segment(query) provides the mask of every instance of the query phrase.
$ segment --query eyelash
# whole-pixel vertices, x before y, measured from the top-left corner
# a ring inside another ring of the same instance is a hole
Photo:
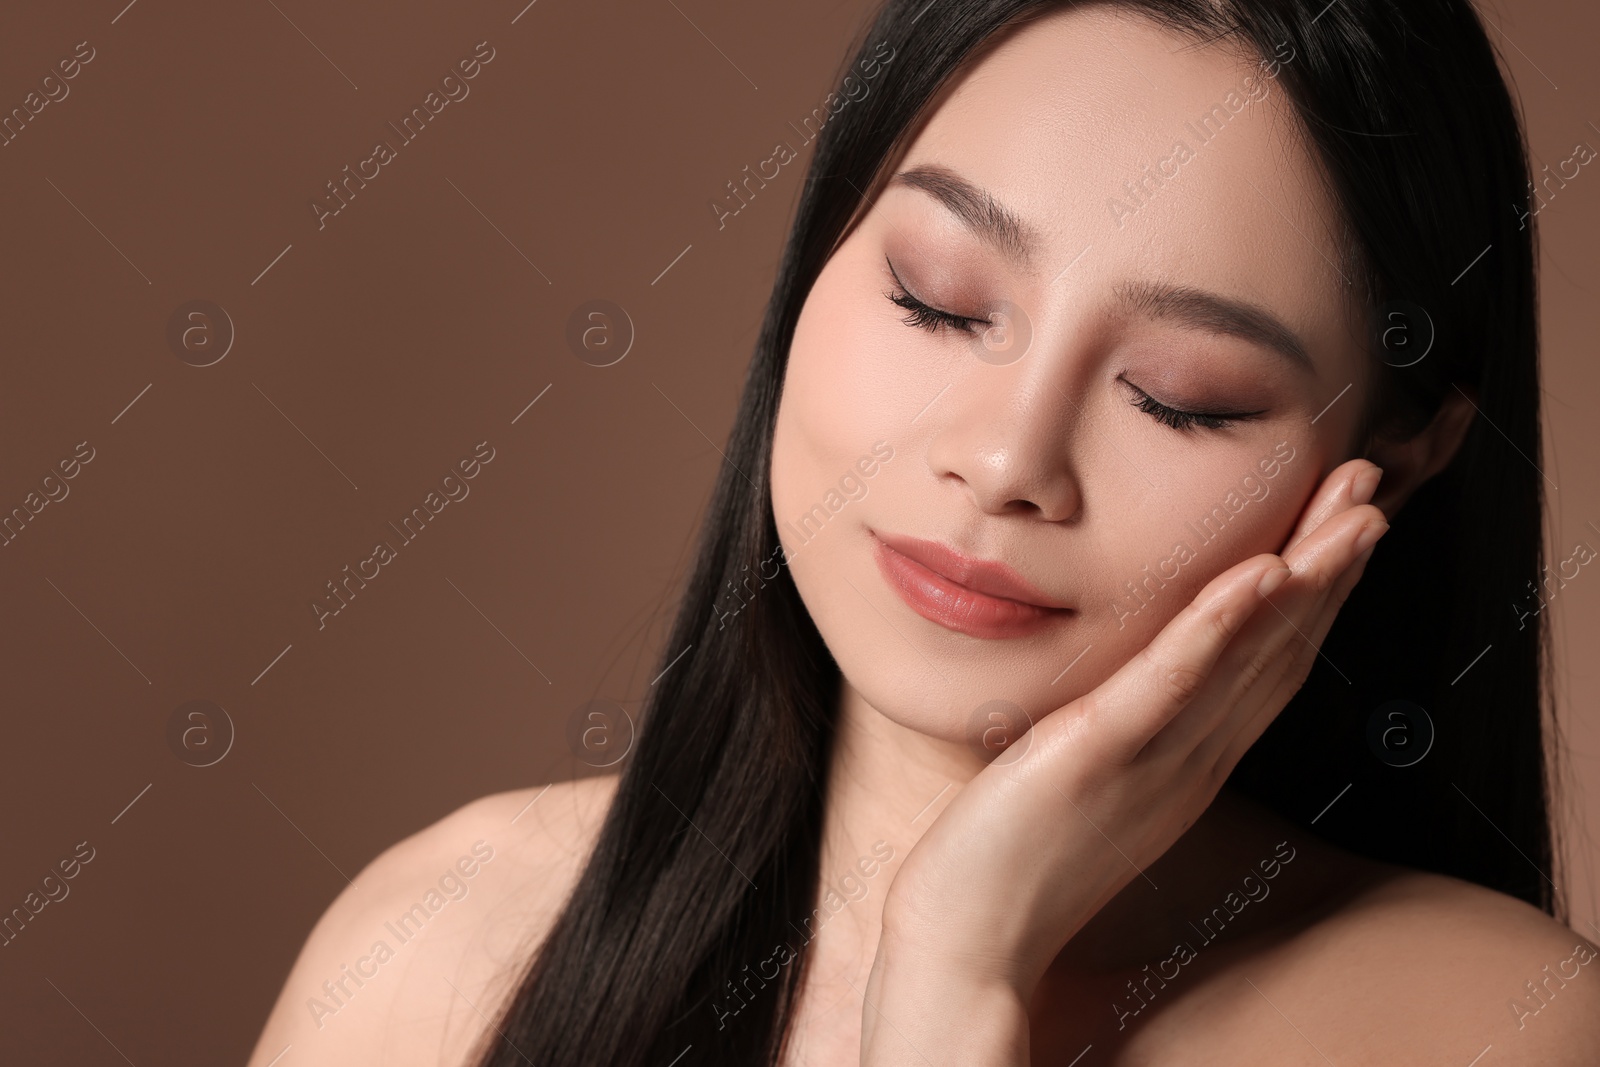
[[[1173,408],[1156,400],[1125,378],[1121,378],[1137,395],[1132,404],[1161,423],[1183,433],[1191,433],[1197,429],[1219,430],[1227,428],[1237,421],[1243,421],[1259,416],[1263,412],[1194,412]],[[986,319],[956,315],[930,306],[910,294],[898,277],[891,262],[885,260],[896,287],[883,294],[890,302],[910,313],[900,321],[908,326],[936,334],[943,328],[953,328],[970,335],[974,324],[991,325]]]
[[[1258,416],[1264,412],[1191,412],[1173,408],[1159,402],[1124,377],[1120,379],[1138,395],[1130,403],[1158,421],[1183,433],[1191,433],[1196,429],[1221,430],[1227,428],[1237,421],[1244,421]]]
[[[912,296],[899,279],[891,263],[885,259],[889,272],[896,286],[882,295],[892,303],[910,313],[901,320],[905,325],[937,334],[943,328],[953,328],[969,335],[973,333],[972,324],[980,324],[984,327],[991,325],[987,319],[955,315],[932,307]]]

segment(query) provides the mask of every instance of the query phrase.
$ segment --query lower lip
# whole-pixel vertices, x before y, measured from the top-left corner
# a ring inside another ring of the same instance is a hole
[[[1071,609],[1048,608],[980,593],[957,584],[897,551],[874,536],[875,555],[880,571],[911,609],[924,618],[948,629],[978,638],[993,639],[1020,637],[1036,633],[1072,613]]]

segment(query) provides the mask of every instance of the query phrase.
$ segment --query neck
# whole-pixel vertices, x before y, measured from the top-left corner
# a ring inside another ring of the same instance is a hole
[[[853,872],[867,883],[866,895],[847,907],[876,929],[886,887],[902,859],[955,795],[985,766],[968,748],[902,726],[876,710],[846,682],[842,686],[826,801],[821,858],[823,893]],[[893,849],[894,858],[882,873],[864,880],[857,859],[870,855],[876,843],[883,842],[879,850]]]
[[[903,727],[872,707],[848,682],[843,682],[829,771],[820,857],[820,884],[809,934],[805,1001],[810,1011],[826,1014],[842,1003],[860,1004],[882,928],[882,910],[888,889],[904,858],[941,811],[984,766],[974,753],[958,745]],[[849,1032],[834,1033],[834,1038],[849,1046]]]
[[[829,985],[845,979],[859,991],[863,987],[877,948],[884,898],[902,860],[940,813],[985,765],[968,747],[902,727],[874,708],[844,682],[825,807],[812,979]],[[1303,829],[1225,787],[1204,815],[1142,877],[1138,875],[1081,930],[1058,957],[1056,969],[1091,974],[1133,966],[1170,952],[1175,941],[1198,936],[1193,926],[1235,895],[1264,892],[1277,898],[1271,907],[1251,905],[1252,917],[1288,916],[1314,903],[1314,878],[1306,872],[1329,851]],[[1260,864],[1282,858],[1275,847],[1286,840],[1303,868],[1266,883]]]

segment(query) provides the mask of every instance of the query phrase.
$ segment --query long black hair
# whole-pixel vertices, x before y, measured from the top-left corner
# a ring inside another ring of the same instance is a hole
[[[1277,73],[1319,158],[1353,251],[1358,295],[1374,325],[1403,300],[1412,328],[1432,332],[1431,349],[1419,362],[1377,357],[1358,444],[1417,433],[1455,390],[1479,408],[1456,458],[1410,498],[1336,622],[1304,687],[1235,770],[1230,784],[1354,852],[1479,882],[1563,917],[1555,891],[1543,707],[1549,688],[1545,616],[1516,614],[1543,570],[1534,229],[1526,211],[1529,169],[1521,125],[1489,39],[1468,0],[1114,0],[1116,5],[1199,41],[1228,40],[1260,57],[1293,55]],[[659,665],[665,670],[645,710],[640,735],[582,876],[487,1039],[479,1067],[775,1065],[806,969],[804,922],[816,904],[823,807],[841,678],[785,567],[767,568],[778,549],[767,476],[787,352],[806,294],[940,88],[996,34],[1066,4],[1051,0],[887,0],[839,74],[879,68],[871,89],[823,125],[752,360],[691,573]],[[1435,733],[1425,759],[1404,768],[1380,760],[1367,735],[1372,716],[1393,699],[1424,708]],[[733,625],[722,625],[730,591],[751,597]]]

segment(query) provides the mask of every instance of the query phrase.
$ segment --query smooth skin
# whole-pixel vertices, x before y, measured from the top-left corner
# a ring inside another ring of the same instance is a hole
[[[1309,515],[1284,554],[1251,558],[1217,577],[1138,655],[1101,686],[1036,724],[1020,758],[996,762],[967,784],[910,853],[891,887],[867,998],[875,1007],[864,1023],[862,1064],[875,1067],[924,1062],[917,1045],[948,1051],[950,1062],[1028,1065],[1029,1004],[1046,970],[1069,939],[1143,868],[1162,855],[1210,804],[1238,760],[1301,685],[1334,618],[1387,527],[1380,511],[1363,501],[1320,522]],[[1312,511],[1334,509],[1371,464],[1355,459],[1334,472]],[[952,1003],[983,1004],[984,1027],[938,1007]],[[1035,819],[1046,820],[1057,832],[1040,836]]]
[[[1600,962],[1570,970],[1580,936],[1524,903],[1474,885],[1355,857],[1220,785],[1298,687],[1388,516],[1453,457],[1475,412],[1454,392],[1424,432],[1356,455],[1354,432],[1370,369],[1337,249],[1337,216],[1287,102],[1250,56],[1176,37],[1115,8],[1088,7],[1048,14],[999,39],[945,90],[890,170],[959,175],[1019,219],[1031,250],[1013,256],[922,186],[888,181],[854,222],[809,292],[790,350],[770,469],[773,511],[801,597],[843,673],[823,835],[815,931],[783,1067],[999,1065],[1592,1065],[1600,1045]],[[463,1064],[576,881],[617,785],[608,776],[484,797],[384,852],[341,893],[306,941],[250,1064]],[[1075,610],[1032,636],[980,640],[916,615],[874,568],[871,530],[930,538],[1006,564]],[[1131,312],[1114,298],[1130,282],[1202,289],[1267,310],[1301,337],[1310,361],[1297,365],[1254,341]],[[1283,441],[1295,451],[1262,492],[1136,613],[1123,589]],[[331,1016],[312,1005],[478,839],[496,848],[470,886],[359,986],[347,981]],[[1035,727],[1000,760],[970,746],[974,711],[999,698],[1025,710]],[[895,452],[808,538],[789,529],[882,439]],[[1183,137],[1195,154],[1119,225],[1106,204]],[[1204,146],[1183,131],[1249,75],[1268,88]],[[1030,347],[1012,362],[982,358],[982,339],[1009,309],[1026,320]],[[1213,941],[1197,929],[1269,861],[1277,872]],[[1180,430],[1139,408],[1140,391],[1176,409],[1254,415]],[[929,305],[970,322],[927,331],[885,296],[900,284]],[[1149,979],[1182,940],[1199,950],[1173,978]],[[1282,565],[1290,577],[1263,598],[1259,581]]]

